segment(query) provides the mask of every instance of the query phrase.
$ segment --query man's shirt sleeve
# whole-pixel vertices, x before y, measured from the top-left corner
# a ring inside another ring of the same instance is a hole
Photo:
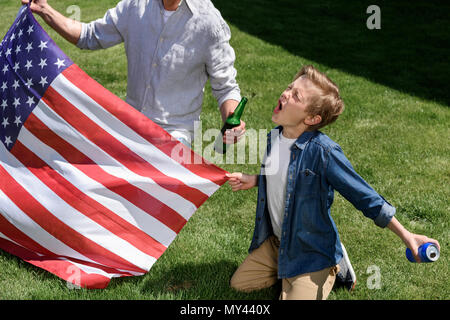
[[[219,108],[223,103],[225,101],[231,99],[240,101],[241,97],[239,87],[236,81],[236,76],[237,72],[234,66],[235,56],[234,50],[229,43],[231,37],[231,33],[229,28],[223,20],[220,27],[212,31],[211,44],[207,53],[206,62],[206,70],[208,74],[212,89],[212,93],[218,102]]]
[[[92,50],[109,48],[124,41],[123,34],[125,32],[131,3],[135,0],[123,0],[118,3],[116,7],[110,9],[105,13],[104,17],[88,23],[82,23],[82,28],[80,38],[76,46],[82,49],[88,49]]]

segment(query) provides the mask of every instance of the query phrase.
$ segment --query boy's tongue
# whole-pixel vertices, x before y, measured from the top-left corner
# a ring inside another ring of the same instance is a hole
[[[273,112],[276,113],[280,112],[282,108],[281,102],[279,100],[278,103],[276,107]]]

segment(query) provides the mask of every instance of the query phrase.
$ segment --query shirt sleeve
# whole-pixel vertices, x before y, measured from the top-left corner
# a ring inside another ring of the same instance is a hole
[[[88,23],[82,23],[82,28],[80,38],[76,46],[83,49],[88,49],[92,50],[109,48],[124,41],[123,35],[126,32],[129,12],[130,4],[133,0],[123,0],[118,3],[116,7],[110,9],[105,13],[104,17]]]
[[[234,68],[235,54],[234,50],[229,43],[231,37],[231,33],[229,28],[225,21],[222,21],[218,29],[213,31],[213,35],[209,49],[207,52],[206,65],[206,70],[209,77],[213,95],[218,102],[219,108],[223,103],[223,102],[230,99],[240,101],[241,97],[239,87],[236,81],[237,70]]]
[[[338,146],[331,149],[328,158],[326,170],[327,179],[331,186],[336,190],[346,199],[353,204],[355,208],[363,212],[365,216],[373,220],[376,225],[382,228],[387,226],[397,210],[390,204],[369,185],[362,177],[358,175],[349,161],[344,154],[341,148]]]

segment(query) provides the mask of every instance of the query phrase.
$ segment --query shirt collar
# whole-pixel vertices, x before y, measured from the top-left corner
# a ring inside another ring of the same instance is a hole
[[[195,5],[195,1],[189,0],[181,0],[178,7],[179,8],[184,6],[185,3],[186,5],[193,14],[197,12],[196,9]],[[164,7],[162,0],[160,0],[160,4],[161,8],[165,8]]]
[[[195,1],[189,0],[181,0],[181,2],[185,2],[192,13],[193,14],[197,13],[197,9],[195,5]]]
[[[315,135],[316,131],[306,131],[298,137],[294,144],[296,147],[302,150],[304,150],[304,149],[312,137]],[[283,128],[282,126],[277,126],[275,129],[279,130],[279,132],[282,132]]]

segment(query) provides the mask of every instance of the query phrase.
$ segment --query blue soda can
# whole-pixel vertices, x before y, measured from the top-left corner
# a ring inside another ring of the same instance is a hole
[[[418,248],[418,252],[421,262],[433,262],[439,259],[440,254],[439,250],[437,246],[431,243],[425,243]],[[408,247],[406,250],[406,255],[407,259],[411,262],[416,262],[416,261],[413,256],[412,252]]]

